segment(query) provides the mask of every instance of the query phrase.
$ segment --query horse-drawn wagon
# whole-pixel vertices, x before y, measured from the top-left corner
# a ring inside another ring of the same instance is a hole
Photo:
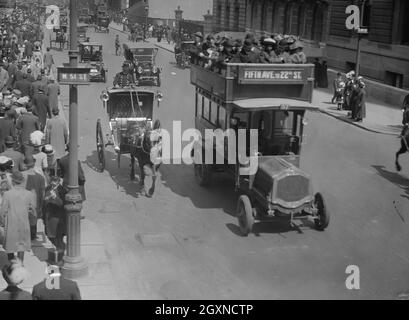
[[[101,97],[104,108],[107,112],[107,122],[98,119],[96,126],[96,141],[99,169],[101,172],[105,170],[106,163],[105,156],[105,147],[112,146],[117,156],[118,168],[120,167],[120,163],[121,155],[130,154],[132,167],[131,174],[131,180],[135,178],[134,164],[136,158],[138,161],[141,175],[140,180],[143,186],[145,175],[148,175],[147,170],[151,169],[153,189],[155,183],[157,164],[156,160],[160,162],[160,141],[152,139],[152,133],[159,129],[160,121],[153,121],[154,115],[155,104],[159,105],[163,97],[162,93],[146,88],[138,87],[115,88],[111,88],[102,92]],[[104,138],[103,131],[103,127],[106,122],[108,125],[108,132]],[[151,187],[147,194],[150,195],[154,192]]]
[[[221,171],[229,173],[234,179],[236,190],[240,195],[237,206],[237,216],[242,234],[247,236],[252,230],[255,222],[274,221],[280,218],[289,219],[292,226],[295,219],[308,219],[314,222],[317,229],[323,230],[329,225],[329,214],[326,208],[323,197],[319,192],[314,195],[310,176],[300,168],[300,159],[306,121],[305,116],[307,112],[318,110],[311,105],[313,89],[313,64],[300,65],[286,64],[227,64],[226,68],[217,73],[196,65],[191,66],[191,82],[196,88],[196,127],[200,132],[202,137],[206,137],[206,130],[222,132],[219,139],[201,140],[192,151],[195,176],[199,185],[206,186],[211,183],[212,175]],[[213,159],[205,159],[205,155],[209,153],[215,155]]]

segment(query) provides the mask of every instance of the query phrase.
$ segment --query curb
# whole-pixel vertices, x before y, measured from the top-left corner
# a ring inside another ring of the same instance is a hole
[[[387,132],[371,129],[359,124],[345,119],[341,117],[327,111],[325,109],[319,108],[319,111],[322,113],[332,117],[336,119],[354,126],[369,132],[380,134],[393,136],[397,136],[397,134],[393,133]]]

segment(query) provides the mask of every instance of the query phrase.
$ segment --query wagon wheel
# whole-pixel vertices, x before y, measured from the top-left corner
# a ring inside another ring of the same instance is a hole
[[[240,228],[240,230],[243,236],[246,236],[252,231],[254,223],[253,210],[249,197],[245,195],[241,195],[238,201],[237,214],[237,216]]]
[[[317,210],[318,219],[315,220],[315,225],[317,230],[322,231],[329,225],[330,217],[329,212],[327,211],[325,203],[323,197],[319,192],[315,196],[314,201],[314,205]]]
[[[100,119],[98,119],[96,127],[96,138],[97,150],[97,154],[99,162],[99,169],[102,173],[104,171],[105,167],[105,147],[104,142],[101,125]]]

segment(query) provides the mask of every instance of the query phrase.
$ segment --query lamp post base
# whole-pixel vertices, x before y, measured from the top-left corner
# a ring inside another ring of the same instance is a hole
[[[81,257],[70,257],[66,256],[63,258],[64,264],[62,268],[61,267],[61,272],[64,277],[68,279],[75,279],[83,277],[88,275],[88,266],[84,259]]]

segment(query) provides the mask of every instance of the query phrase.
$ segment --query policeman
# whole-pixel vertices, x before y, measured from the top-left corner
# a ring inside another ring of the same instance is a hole
[[[121,87],[125,87],[129,86],[134,83],[134,78],[130,71],[130,66],[129,62],[125,61],[122,66],[122,72],[119,73],[115,76],[113,84],[116,88],[117,86]]]

